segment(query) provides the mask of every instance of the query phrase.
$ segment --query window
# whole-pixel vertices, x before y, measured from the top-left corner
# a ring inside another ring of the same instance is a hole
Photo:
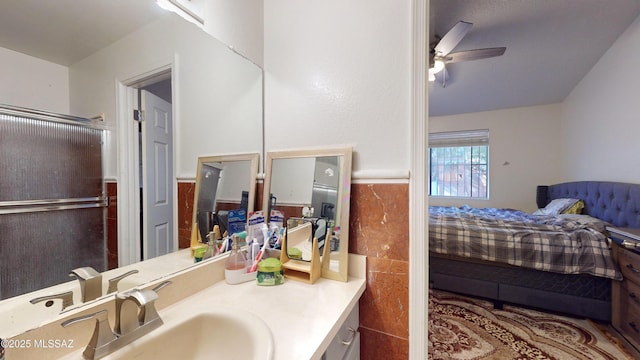
[[[457,197],[482,198],[488,198],[489,160],[489,130],[464,131],[435,133],[429,134],[429,144],[430,196]]]

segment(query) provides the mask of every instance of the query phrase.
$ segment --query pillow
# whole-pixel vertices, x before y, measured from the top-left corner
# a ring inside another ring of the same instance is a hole
[[[576,214],[560,214],[558,218],[574,221],[581,225],[592,228],[600,232],[604,233],[607,226],[612,226],[611,224],[605,221],[588,215]]]
[[[536,210],[532,215],[558,215],[564,213],[567,211],[573,211],[574,214],[580,212],[584,206],[584,204],[581,199],[562,198],[552,200],[548,205],[543,208]]]
[[[576,201],[574,204],[563,211],[562,210],[562,214],[582,214],[582,210],[584,207],[584,202],[581,200]]]

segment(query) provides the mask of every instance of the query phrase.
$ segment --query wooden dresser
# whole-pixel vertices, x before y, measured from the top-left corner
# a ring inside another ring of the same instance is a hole
[[[625,347],[636,358],[640,359],[640,229],[612,228],[608,228],[611,237],[613,241],[613,255],[619,266],[624,277],[623,281],[613,281],[612,292],[612,325],[621,336]]]

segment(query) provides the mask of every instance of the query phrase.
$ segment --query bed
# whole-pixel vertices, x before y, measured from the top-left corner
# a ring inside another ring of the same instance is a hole
[[[572,255],[558,249],[558,258],[576,256],[581,261],[570,261],[572,267],[567,271],[539,261],[540,256],[533,245],[514,261],[495,260],[495,252],[513,252],[513,245],[506,250],[482,250],[476,245],[461,246],[456,244],[470,229],[446,230],[441,223],[451,212],[468,213],[480,212],[480,217],[497,216],[496,222],[512,236],[522,236],[529,241],[531,237],[544,237],[543,230],[525,235],[519,226],[528,227],[531,220],[531,215],[513,210],[506,214],[497,212],[492,214],[496,209],[476,209],[464,208],[446,209],[431,207],[434,213],[444,213],[443,216],[430,216],[429,237],[429,279],[430,287],[493,300],[496,307],[500,308],[503,303],[510,303],[607,322],[611,321],[611,282],[621,280],[621,275],[610,255],[606,231],[600,222],[593,228],[567,230],[573,232],[572,246],[581,250],[582,254]],[[611,225],[621,227],[640,228],[640,184],[594,181],[580,181],[537,187],[536,198],[538,208],[544,208],[555,199],[569,198],[582,200],[584,206],[580,213]],[[573,218],[558,220],[543,215],[537,217],[547,227],[555,228],[567,222],[576,228]],[[481,242],[493,242],[500,235],[490,234],[482,237]],[[518,222],[515,229],[508,229],[510,218],[514,213]],[[458,246],[464,251],[452,251]],[[442,245],[443,240],[449,241],[449,245]],[[575,267],[586,263],[586,267]],[[559,234],[553,233],[555,240]]]

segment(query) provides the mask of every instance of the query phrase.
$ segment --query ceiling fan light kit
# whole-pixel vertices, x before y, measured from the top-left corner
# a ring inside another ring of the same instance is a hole
[[[446,64],[494,57],[503,55],[506,49],[505,47],[499,47],[467,50],[453,53],[451,52],[461,41],[473,25],[471,22],[459,21],[456,25],[444,35],[430,51],[429,58],[429,63],[428,80],[433,81],[437,80],[444,87],[449,77],[446,67]]]
[[[435,60],[432,67],[430,67],[428,73],[429,77],[429,81],[435,81],[435,74],[438,73],[443,70],[445,66],[443,61],[439,60]]]

